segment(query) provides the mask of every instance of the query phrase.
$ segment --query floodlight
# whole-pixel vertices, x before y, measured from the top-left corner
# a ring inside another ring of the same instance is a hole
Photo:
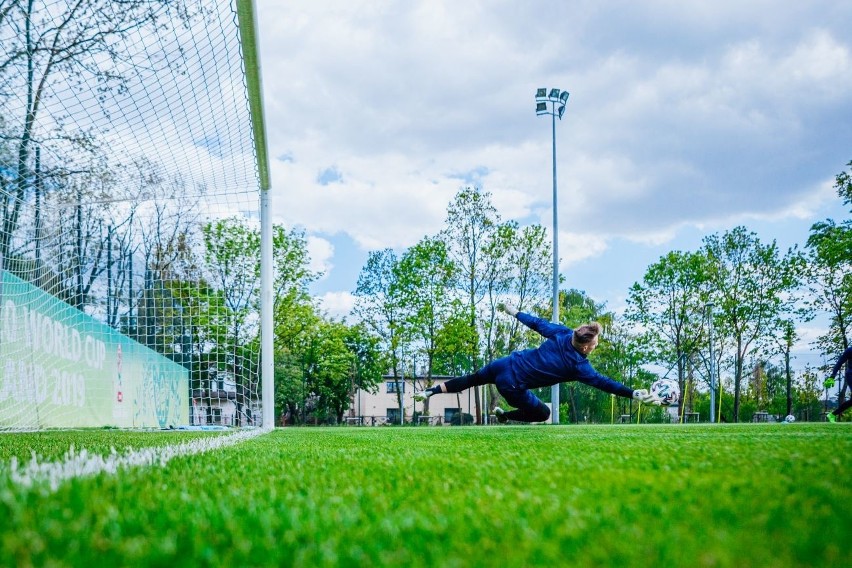
[[[547,88],[538,88],[536,94],[536,115],[550,115],[552,123],[553,187],[553,310],[552,322],[559,323],[559,280],[558,229],[558,211],[556,165],[556,119],[562,119],[569,95],[569,91],[562,91],[557,88],[552,88],[547,95]],[[559,384],[551,387],[551,419],[554,424],[559,424]]]

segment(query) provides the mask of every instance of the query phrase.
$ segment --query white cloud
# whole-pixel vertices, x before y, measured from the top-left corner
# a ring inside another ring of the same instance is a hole
[[[593,232],[581,234],[569,232],[564,232],[560,231],[559,245],[560,271],[580,261],[595,257],[607,250],[607,243]]]
[[[317,298],[321,309],[325,311],[330,316],[336,319],[341,319],[348,316],[354,306],[354,296],[348,292],[327,292]]]
[[[448,204],[459,187],[474,182],[490,192],[503,219],[535,220],[550,228],[552,191],[550,119],[534,116],[535,87],[560,87],[572,92],[563,121],[556,123],[560,237],[562,266],[588,266],[599,258],[611,259],[625,242],[654,251],[688,232],[723,230],[748,221],[804,220],[835,198],[826,183],[850,160],[847,123],[852,122],[852,45],[844,22],[852,21],[852,6],[827,0],[781,6],[770,1],[600,3],[488,2],[299,1],[283,3],[260,0],[259,14],[271,155],[286,157],[273,163],[275,217],[331,241],[346,234],[364,251],[407,247],[442,228]],[[336,171],[337,182],[320,185],[318,173]],[[334,256],[321,257],[334,279]],[[594,233],[596,240],[577,243],[578,236]],[[338,289],[352,289],[354,282],[340,282]]]
[[[325,277],[333,268],[334,246],[328,240],[311,235],[306,237],[306,246],[308,255],[310,259],[308,267],[309,270],[316,273],[323,273]]]
[[[828,30],[816,30],[796,46],[792,53],[783,59],[780,66],[781,73],[779,78],[791,78],[805,87],[816,87],[825,93],[834,96],[840,95],[844,96],[848,95],[849,87],[852,82],[850,75],[852,68],[849,46],[838,42]]]

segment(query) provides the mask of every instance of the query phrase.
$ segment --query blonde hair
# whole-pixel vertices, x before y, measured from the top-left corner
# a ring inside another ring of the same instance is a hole
[[[602,325],[597,322],[590,322],[590,323],[582,325],[575,329],[572,341],[577,347],[591,343],[602,331]]]

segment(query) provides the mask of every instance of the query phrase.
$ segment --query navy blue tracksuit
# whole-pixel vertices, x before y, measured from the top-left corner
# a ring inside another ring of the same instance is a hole
[[[527,422],[537,422],[547,420],[550,415],[550,409],[528,389],[551,386],[563,382],[578,381],[609,393],[632,399],[633,390],[619,382],[598,373],[587,360],[586,356],[577,351],[572,344],[573,330],[567,327],[519,311],[516,317],[520,322],[541,335],[546,339],[538,348],[516,351],[505,357],[495,360],[473,374],[450,380],[445,383],[446,392],[460,392],[468,388],[488,384],[495,384],[497,389],[510,405],[517,409],[505,414],[508,419]]]

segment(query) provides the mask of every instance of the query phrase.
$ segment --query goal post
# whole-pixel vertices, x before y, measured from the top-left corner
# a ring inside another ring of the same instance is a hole
[[[272,226],[270,216],[270,193],[271,186],[262,91],[262,80],[258,41],[257,11],[254,0],[237,0],[237,8],[243,57],[246,73],[246,84],[252,124],[252,129],[258,169],[260,196],[261,244],[261,374],[263,409],[263,426],[270,429],[274,427],[274,357],[272,309],[273,305],[272,292],[273,275]]]
[[[72,6],[62,0],[13,4],[0,20],[0,430],[76,427],[273,427],[273,261],[269,164],[257,39],[256,12],[253,0],[125,1],[119,6],[110,0],[92,0]]]

